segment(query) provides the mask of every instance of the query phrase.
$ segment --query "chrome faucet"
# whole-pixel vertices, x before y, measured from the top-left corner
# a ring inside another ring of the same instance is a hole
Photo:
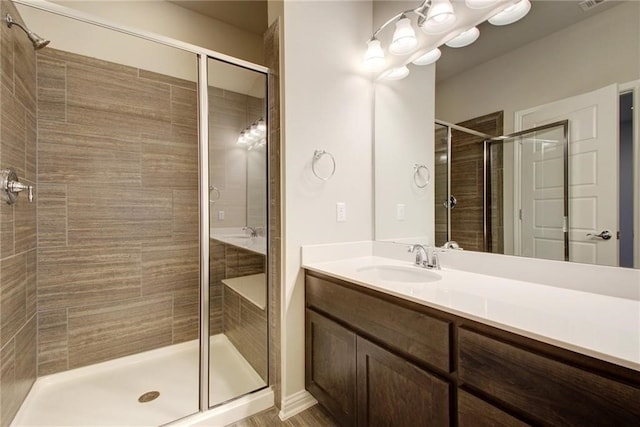
[[[414,244],[409,247],[408,252],[412,253],[416,252],[415,265],[425,268],[432,269],[436,269],[440,270],[441,268],[438,255],[437,254],[435,248],[431,248],[427,249],[422,245],[418,244]]]
[[[258,235],[256,228],[249,226],[245,226],[247,227],[243,227],[243,231],[247,232],[251,239],[253,239],[257,237]]]

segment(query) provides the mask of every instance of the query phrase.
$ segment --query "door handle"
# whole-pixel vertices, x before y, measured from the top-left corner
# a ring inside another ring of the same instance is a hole
[[[600,238],[604,240],[608,240],[612,238],[612,234],[607,230],[605,230],[600,233],[601,234],[596,234],[588,233],[587,236],[590,237],[596,237]]]

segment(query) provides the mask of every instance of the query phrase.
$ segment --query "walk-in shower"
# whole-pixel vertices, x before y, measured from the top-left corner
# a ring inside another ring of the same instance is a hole
[[[3,55],[9,53],[12,60],[2,60],[2,133],[1,168],[14,168],[21,181],[34,189],[34,203],[29,205],[24,197],[0,208],[0,278],[3,290],[0,386],[2,390],[1,425],[163,425],[199,413],[198,418],[224,412],[228,402],[241,398],[267,407],[273,404],[269,366],[268,241],[268,143],[250,148],[236,144],[241,131],[261,119],[268,124],[267,68],[178,41],[109,23],[52,3],[2,1],[0,11],[7,25],[0,33]],[[47,29],[51,44],[26,28]],[[7,30],[16,24],[30,36]],[[244,233],[251,226],[256,235]],[[214,184],[219,193],[208,191]]]

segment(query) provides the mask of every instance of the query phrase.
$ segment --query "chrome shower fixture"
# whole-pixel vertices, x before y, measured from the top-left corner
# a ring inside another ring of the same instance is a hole
[[[5,22],[10,29],[14,25],[15,25],[24,31],[33,44],[35,50],[41,49],[48,45],[51,41],[44,39],[35,33],[29,30],[19,23],[15,21],[11,15],[8,12],[5,17]]]

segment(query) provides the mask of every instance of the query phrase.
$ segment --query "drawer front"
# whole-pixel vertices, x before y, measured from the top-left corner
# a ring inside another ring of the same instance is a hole
[[[451,323],[400,306],[376,297],[315,277],[306,275],[306,297],[307,305],[327,313],[345,322],[365,334],[382,342],[390,348],[413,357],[445,372],[450,372],[450,335]]]
[[[458,427],[525,427],[529,425],[521,421],[507,413],[477,397],[463,390],[458,390]]]
[[[640,425],[640,389],[623,384],[543,356],[528,351],[460,327],[458,336],[459,340],[459,360],[458,365],[459,381],[512,407],[519,408],[525,416],[539,420],[541,424],[556,425],[588,425],[593,426],[630,425]]]

